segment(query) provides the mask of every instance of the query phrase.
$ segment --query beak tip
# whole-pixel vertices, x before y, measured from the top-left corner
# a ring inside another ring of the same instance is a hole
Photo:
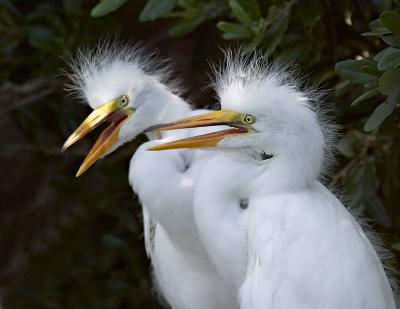
[[[81,166],[78,170],[75,176],[77,178],[81,176],[81,175],[89,168],[85,166]]]
[[[63,152],[67,149],[72,145],[71,141],[70,137],[68,140],[67,138],[67,142],[66,140],[62,147],[62,150]]]

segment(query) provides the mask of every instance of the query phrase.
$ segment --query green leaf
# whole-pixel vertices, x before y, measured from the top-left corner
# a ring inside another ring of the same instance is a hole
[[[95,6],[91,11],[90,15],[93,17],[101,17],[106,15],[115,11],[120,7],[126,2],[129,0],[103,0]]]
[[[149,0],[146,5],[143,9],[140,15],[139,20],[142,22],[153,21],[166,14],[172,11],[174,8],[176,4],[176,0]]]
[[[389,46],[389,47],[386,48],[382,50],[377,54],[373,57],[373,60],[377,62],[379,62],[381,58],[387,55],[388,54],[393,53],[391,52],[398,50],[394,48]]]
[[[369,23],[369,26],[371,30],[372,31],[361,34],[364,36],[377,35],[389,34],[391,31],[385,27],[385,26],[381,20],[379,19],[377,19]]]
[[[379,81],[379,88],[381,93],[387,95],[393,95],[400,91],[400,69],[393,69],[383,73]]]
[[[400,38],[396,37],[394,34],[390,33],[391,34],[386,34],[381,36],[382,39],[387,45],[392,46],[396,48],[400,48]]]
[[[271,5],[268,9],[268,14],[267,18],[268,22],[272,24],[272,21],[278,17],[280,12],[280,9],[275,5]]]
[[[267,47],[267,52],[270,56],[280,44],[287,29],[289,23],[290,9],[293,2],[291,2],[286,4],[281,7],[277,7],[273,5],[269,7],[269,8],[265,38],[264,42]]]
[[[371,89],[377,87],[379,83],[379,79],[378,78],[376,79],[365,84],[364,83],[364,88],[369,89]]]
[[[371,31],[365,32],[360,35],[364,36],[379,36],[387,34],[391,34],[391,32],[390,31],[386,29],[387,30],[377,31]]]
[[[250,28],[241,24],[226,22],[222,22],[217,23],[217,28],[225,32],[224,34],[224,38],[227,39],[242,39],[247,38],[253,35],[253,33]]]
[[[245,48],[245,52],[251,52],[260,45],[264,38],[265,38],[264,33],[264,29],[262,29],[258,31],[255,37],[249,45]]]
[[[353,82],[357,84],[365,84],[378,81],[378,77],[365,72],[365,66],[373,68],[377,65],[375,63],[369,60],[346,60],[339,62],[335,65],[335,69],[338,75]]]
[[[337,83],[335,87],[335,96],[339,97],[345,94],[348,90],[351,85],[351,82],[348,80],[342,80]]]
[[[236,17],[241,23],[250,27],[252,26],[252,21],[251,17],[244,9],[239,3],[237,0],[233,0],[229,2],[229,5],[233,13]]]
[[[343,180],[343,185],[347,192],[351,192],[351,197],[349,201],[348,207],[351,207],[352,209],[356,209],[360,211],[364,211],[365,207],[362,202],[365,194],[362,181],[365,173],[365,162],[359,161],[354,164],[350,170],[346,172],[346,176]]]
[[[365,92],[354,100],[351,104],[351,106],[355,106],[359,104],[361,102],[374,96],[379,94],[379,87],[375,87],[375,88],[369,90]]]
[[[356,130],[351,130],[345,134],[340,140],[337,146],[337,150],[343,155],[348,158],[355,157],[358,146],[359,140],[359,138]]]
[[[283,36],[288,26],[288,21],[286,24],[285,22],[278,32],[273,35],[269,35],[267,38],[267,47],[268,47],[267,51],[270,56],[277,48],[280,44],[283,38]]]
[[[368,132],[372,131],[376,128],[392,113],[396,106],[396,102],[398,98],[398,96],[394,96],[397,98],[391,97],[389,97],[387,102],[382,103],[376,108],[367,121],[364,126],[364,130]]]
[[[364,194],[363,202],[365,206],[367,213],[379,224],[388,228],[391,226],[391,219],[387,212],[383,203],[378,193],[380,181],[377,175],[376,163],[375,159],[367,159],[365,169],[364,175],[361,181],[363,184],[363,190],[368,193]]]
[[[380,76],[381,74],[381,73],[377,68],[374,64],[374,66],[370,65],[366,65],[368,66],[361,66],[361,70],[365,73],[369,74],[370,75]]]
[[[169,35],[173,37],[180,37],[192,31],[203,21],[203,17],[199,16],[198,18],[190,20],[185,20],[176,24],[176,25],[169,30]]]
[[[236,0],[241,6],[250,16],[253,20],[261,19],[262,17],[259,6],[257,0]]]
[[[390,52],[388,52],[383,56],[381,58],[378,62],[377,66],[379,70],[384,71],[386,71],[392,68],[394,68],[398,65],[400,64],[400,50],[396,49],[394,49]]]
[[[170,18],[175,18],[187,20],[191,20],[200,17],[198,16],[202,14],[202,12],[199,8],[195,7],[194,7],[183,10],[175,11],[174,11],[166,13],[161,17]]]
[[[196,3],[196,0],[178,0],[177,2],[178,6],[182,7],[186,9],[190,9],[194,7]]]
[[[384,72],[379,80],[379,89],[381,93],[387,95],[388,97],[386,102],[380,104],[374,111],[364,126],[364,130],[368,132],[373,130],[376,128],[392,113],[396,106],[400,97],[400,69],[395,69]]]
[[[377,174],[375,156],[369,156],[362,160],[357,160],[347,172],[343,180],[346,191],[352,192],[348,206],[359,211],[366,211],[375,221],[384,226],[391,226],[391,220],[387,213],[378,193],[380,183]],[[355,142],[356,152],[359,152],[359,142]]]
[[[396,12],[390,11],[385,11],[387,12],[383,12],[380,16],[380,18],[384,26],[390,30],[396,37],[400,38],[400,14]]]
[[[382,21],[382,20],[378,19],[380,18],[374,20],[369,23],[369,28],[373,31],[377,31],[379,32],[385,30],[383,31],[388,31],[388,30],[384,25]]]

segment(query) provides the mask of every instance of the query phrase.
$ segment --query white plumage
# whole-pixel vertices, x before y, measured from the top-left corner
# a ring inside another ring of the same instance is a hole
[[[149,217],[157,220],[154,233],[154,239],[151,245],[150,253],[158,284],[166,298],[174,308],[233,308],[233,296],[226,287],[216,271],[200,241],[193,218],[193,209],[192,202],[194,185],[200,169],[209,158],[207,156],[202,158],[198,152],[193,153],[172,151],[160,156],[160,153],[148,153],[145,148],[160,142],[149,142],[142,145],[136,152],[131,161],[129,175],[130,183],[141,199],[144,210],[149,213]],[[187,156],[197,156],[191,158]]]
[[[194,209],[195,221],[202,241],[222,278],[236,295],[242,309],[392,309],[396,308],[393,292],[381,261],[376,251],[358,223],[342,204],[319,180],[321,172],[328,163],[332,127],[324,117],[318,117],[324,106],[316,107],[311,103],[317,92],[300,90],[296,75],[272,65],[267,65],[264,59],[257,55],[253,57],[235,56],[228,52],[227,62],[217,76],[216,87],[222,110],[199,117],[182,119],[156,128],[163,130],[222,124],[230,125],[232,129],[224,132],[167,143],[150,149],[155,150],[179,148],[217,148],[223,151],[206,162],[197,181],[194,196]],[[248,200],[248,206],[243,208],[243,202]]]
[[[194,184],[201,165],[211,157],[211,153],[189,150],[179,150],[168,153],[149,153],[144,150],[151,145],[159,143],[156,139],[157,134],[147,133],[150,141],[140,147],[132,158],[129,171],[129,181],[142,202],[145,245],[153,266],[158,288],[169,304],[174,308],[233,308],[233,296],[228,292],[201,244],[193,219],[193,206],[192,201]],[[81,52],[72,64],[71,85],[67,88],[75,92],[95,110],[66,143],[65,149],[102,121],[111,120],[111,126],[104,131],[84,162],[78,174],[82,173],[100,157],[107,155],[118,147],[134,138],[149,126],[183,117],[200,113],[205,111],[192,111],[191,106],[179,97],[179,88],[176,82],[170,82],[171,67],[164,61],[157,61],[156,57],[136,45],[130,46],[111,41],[99,44],[96,49]],[[191,132],[167,133],[162,135],[164,141],[169,139],[186,137]],[[104,116],[105,109],[108,114]]]

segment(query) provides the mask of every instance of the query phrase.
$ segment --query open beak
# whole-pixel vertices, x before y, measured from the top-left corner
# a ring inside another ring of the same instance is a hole
[[[87,134],[92,131],[101,124],[105,122],[112,122],[101,134],[81,165],[76,175],[77,178],[82,174],[109,150],[118,140],[120,128],[132,113],[132,109],[120,107],[118,100],[113,100],[106,103],[95,109],[70,136],[64,144],[63,147],[63,151],[81,139]]]
[[[250,133],[249,129],[240,122],[242,114],[235,112],[223,110],[212,112],[183,119],[170,123],[157,125],[149,128],[145,131],[160,131],[199,127],[227,125],[233,128],[210,133],[187,138],[162,144],[148,148],[147,150],[153,151],[183,148],[207,148],[216,147],[221,140],[229,136]]]

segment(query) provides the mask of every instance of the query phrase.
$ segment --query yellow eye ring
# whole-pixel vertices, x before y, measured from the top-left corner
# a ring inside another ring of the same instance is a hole
[[[247,124],[251,124],[255,123],[256,119],[254,116],[247,114],[248,115],[244,115],[242,118],[243,123]]]
[[[123,95],[122,97],[121,95],[120,101],[120,105],[123,106],[127,106],[129,102],[129,97],[127,95]]]

